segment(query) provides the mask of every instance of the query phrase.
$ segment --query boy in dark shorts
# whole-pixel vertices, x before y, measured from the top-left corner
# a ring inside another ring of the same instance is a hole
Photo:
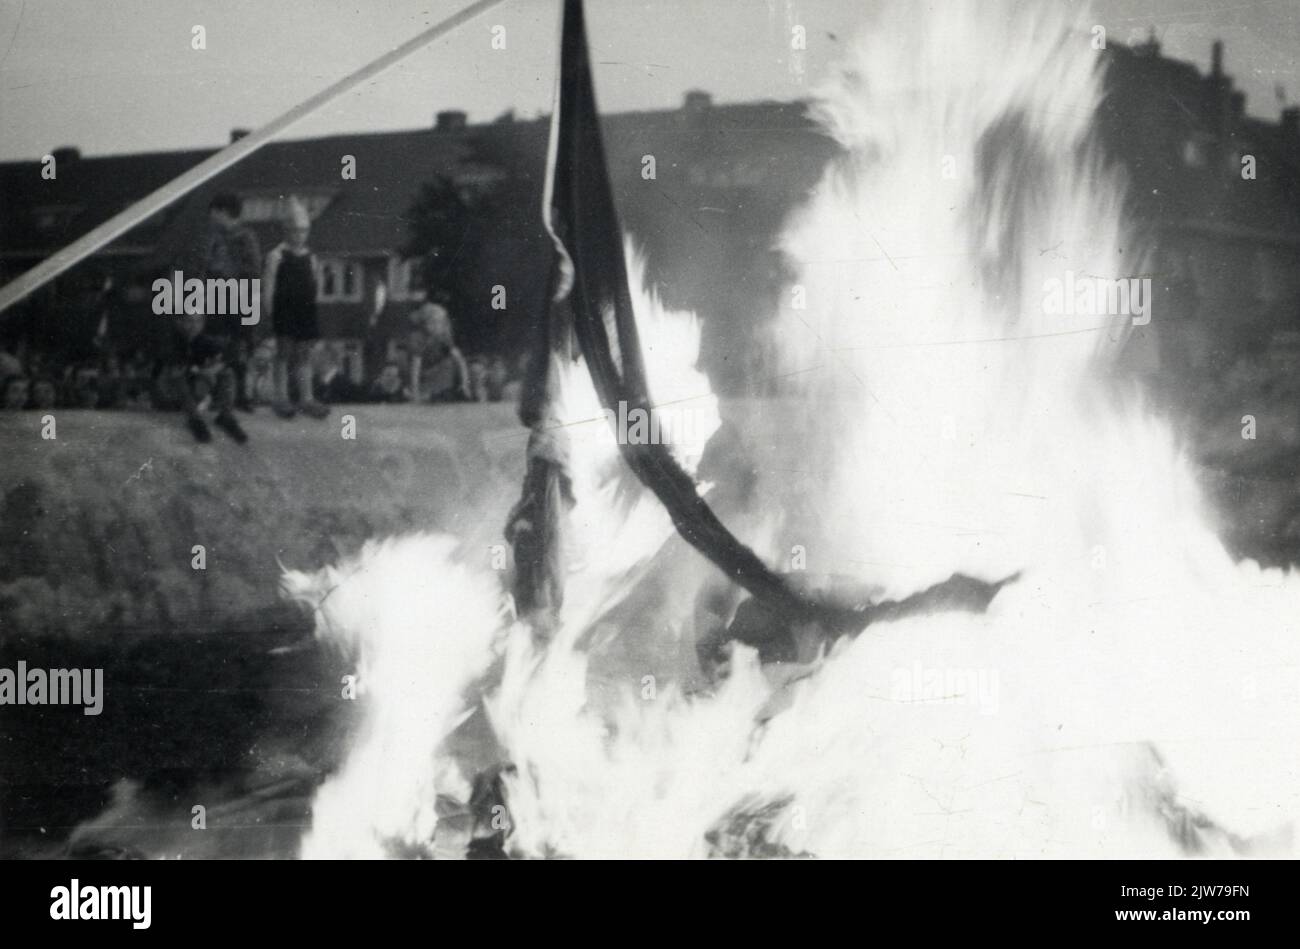
[[[286,239],[267,255],[262,284],[264,314],[269,315],[276,338],[275,389],[274,411],[283,418],[292,418],[299,409],[314,418],[325,418],[330,410],[313,397],[311,353],[319,337],[317,314],[318,264],[307,243],[310,229],[310,219],[304,206],[293,200],[289,220],[286,224]],[[291,372],[297,384],[298,403],[291,402],[289,381]]]

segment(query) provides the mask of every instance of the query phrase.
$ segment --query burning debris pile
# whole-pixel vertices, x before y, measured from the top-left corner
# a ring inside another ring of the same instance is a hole
[[[1123,184],[1088,145],[1102,77],[1087,33],[1053,6],[962,2],[935,7],[895,4],[868,30],[818,100],[823,125],[845,148],[784,238],[803,308],[783,306],[771,322],[775,374],[797,381],[805,415],[787,436],[816,479],[810,520],[774,515],[758,552],[774,564],[792,537],[819,570],[899,601],[956,574],[1003,585],[982,609],[902,614],[765,665],[754,648],[733,643],[717,678],[701,687],[697,669],[662,682],[616,662],[619,607],[668,568],[661,551],[678,545],[668,513],[626,470],[583,361],[556,362],[573,502],[565,543],[565,599],[545,636],[519,615],[486,557],[440,535],[375,542],[341,566],[285,578],[290,593],[316,610],[318,637],[355,653],[368,716],[343,769],[320,788],[304,856],[434,854],[492,835],[508,855],[593,857],[818,856],[1014,857],[1288,853],[1300,798],[1295,729],[1300,688],[1300,583],[1288,574],[1232,561],[1215,535],[1172,429],[1106,373],[1124,342],[1128,319],[1043,306],[1043,289],[1069,272],[1115,278],[1143,272],[1143,256],[1124,219]],[[633,264],[633,302],[653,401],[717,406],[694,366],[699,333],[693,316],[665,312]],[[676,564],[655,602],[674,635],[692,640],[691,606],[713,569],[701,559]],[[691,474],[715,425],[695,425],[673,453]]]

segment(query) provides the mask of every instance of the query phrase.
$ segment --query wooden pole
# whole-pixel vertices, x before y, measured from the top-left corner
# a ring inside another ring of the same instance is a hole
[[[322,106],[377,75],[423,47],[505,0],[477,0],[462,10],[300,103],[259,129],[225,147],[182,175],[132,205],[49,257],[0,289],[0,313],[21,300],[49,281],[119,237],[201,184],[242,159]]]

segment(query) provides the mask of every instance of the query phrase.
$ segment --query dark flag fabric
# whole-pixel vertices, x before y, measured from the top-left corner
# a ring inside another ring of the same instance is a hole
[[[611,187],[595,97],[582,0],[565,0],[557,101],[552,121],[544,215],[557,250],[550,334],[553,345],[559,332],[566,340],[571,327],[603,405],[618,417],[620,402],[628,415],[636,409],[653,412],[629,289],[622,234]],[[723,525],[697,490],[695,480],[679,465],[665,444],[619,444],[622,457],[639,479],[664,504],[681,536],[772,613],[791,621],[816,621],[831,629],[856,632],[872,620],[920,609],[939,601],[990,598],[998,587],[961,577],[898,603],[844,605],[814,600],[771,570]]]
[[[566,269],[570,267],[572,283],[568,299],[572,329],[603,405],[617,413],[622,402],[629,413],[638,408],[653,412],[646,383],[642,353],[635,323],[624,256],[623,237],[611,188],[598,115],[581,0],[565,0],[558,101],[552,120],[547,193],[549,226]],[[698,492],[696,484],[663,444],[619,445],[626,463],[667,508],[679,533],[736,582],[778,611],[805,613],[811,606],[724,527]]]

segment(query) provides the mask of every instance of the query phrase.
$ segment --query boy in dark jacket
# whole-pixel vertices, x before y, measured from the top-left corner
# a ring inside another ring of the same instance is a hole
[[[259,242],[255,234],[239,221],[243,205],[237,194],[220,193],[213,198],[209,206],[209,218],[202,258],[202,279],[254,279],[260,277],[262,261]],[[220,325],[209,327],[209,333],[224,342],[226,348],[225,361],[235,374],[235,403],[238,408],[252,412],[252,403],[247,368],[255,342],[256,325],[243,325],[242,320],[223,317]]]
[[[178,318],[172,341],[171,353],[164,366],[159,381],[162,401],[180,406],[186,416],[187,425],[197,442],[211,441],[211,433],[203,414],[210,410],[215,412],[213,423],[235,441],[243,445],[248,437],[232,413],[236,392],[236,373],[225,361],[227,342],[203,331],[205,319],[202,314],[186,314]]]

